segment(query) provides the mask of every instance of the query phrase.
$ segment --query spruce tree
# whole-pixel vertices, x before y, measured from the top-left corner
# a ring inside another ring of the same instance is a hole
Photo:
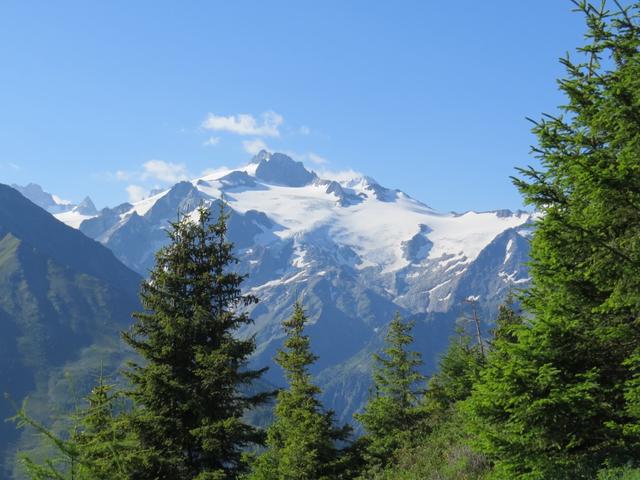
[[[422,363],[420,353],[408,350],[413,341],[411,333],[414,323],[403,321],[398,312],[389,326],[385,340],[386,346],[381,354],[374,354],[374,393],[361,414],[356,414],[355,417],[364,427],[365,460],[370,468],[374,470],[387,464],[393,457],[393,452],[409,440],[416,429],[422,414],[419,405],[424,390],[423,385],[425,378],[418,370]]]
[[[145,311],[134,314],[135,321],[130,331],[124,334],[124,339],[144,359],[144,363],[133,363],[127,373],[132,385],[130,395],[137,407],[130,424],[140,440],[140,451],[144,452],[145,467],[134,476],[141,479],[235,479],[247,467],[243,452],[250,445],[263,443],[263,433],[243,420],[244,413],[268,400],[269,393],[251,395],[243,394],[243,389],[261,376],[265,369],[254,370],[247,367],[247,361],[256,348],[254,338],[242,339],[237,337],[238,329],[251,323],[251,319],[243,309],[257,301],[253,296],[242,294],[240,288],[244,276],[230,270],[237,261],[232,252],[232,245],[227,239],[227,217],[222,203],[217,221],[213,222],[209,208],[199,207],[197,221],[182,216],[167,229],[171,244],[160,249],[156,255],[156,264],[148,280],[142,284],[141,297]]]
[[[484,361],[484,354],[470,336],[463,331],[459,331],[457,335],[451,340],[448,349],[439,361],[438,370],[429,380],[422,407],[425,413],[426,431],[430,430],[439,423],[447,419],[458,402],[466,399],[471,393],[473,386],[478,380]]]
[[[532,241],[531,258],[532,287],[524,298],[527,320],[496,340],[488,365],[470,400],[469,407],[481,449],[495,461],[497,478],[558,479],[594,478],[600,466],[625,464],[640,459],[640,432],[638,428],[638,359],[640,336],[640,2],[624,9],[617,2],[594,5],[578,0],[574,4],[586,16],[588,45],[581,49],[582,60],[562,59],[568,76],[558,82],[567,99],[561,115],[547,115],[533,127],[539,144],[534,149],[542,167],[521,170],[523,178],[514,179],[525,199],[541,213]]]
[[[43,425],[27,414],[26,403],[18,410],[15,420],[19,428],[30,428],[40,435],[46,448],[51,451],[50,456],[42,462],[35,461],[29,455],[23,454],[19,455],[19,461],[27,477],[33,480],[128,480],[132,471],[138,468],[135,439],[129,430],[123,414],[125,406],[121,394],[115,387],[104,382],[101,375],[99,381],[81,405],[65,420],[69,425],[69,430],[63,434],[58,434]]]
[[[105,383],[102,374],[98,383],[86,398],[87,406],[79,417],[79,427],[72,439],[75,443],[80,453],[80,461],[90,468],[88,477],[95,480],[128,479],[131,472],[142,467],[139,463],[140,456],[137,447],[138,443],[134,433],[129,427],[127,420],[128,403],[121,390],[117,389],[115,385]]]
[[[318,397],[321,393],[320,388],[313,384],[309,368],[318,358],[311,352],[309,337],[303,334],[307,318],[300,304],[296,302],[292,317],[282,323],[286,336],[283,347],[277,354],[275,360],[284,369],[289,388],[279,392],[275,409],[275,421],[269,428],[267,434],[267,450],[257,461],[251,476],[251,480],[327,480],[345,478],[348,466],[348,458],[345,451],[340,451],[339,444],[347,439],[351,431],[350,426],[334,427],[334,412],[324,410]]]

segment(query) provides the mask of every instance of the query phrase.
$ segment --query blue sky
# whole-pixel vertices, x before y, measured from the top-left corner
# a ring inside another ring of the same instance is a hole
[[[562,70],[556,59],[582,43],[583,27],[581,15],[572,12],[570,0],[414,1],[143,1],[117,0],[108,2],[4,0],[0,5],[0,182],[22,184],[33,181],[64,198],[77,201],[89,194],[99,207],[121,203],[147,189],[210,169],[247,163],[252,151],[264,143],[270,150],[290,152],[315,170],[356,170],[371,176],[387,187],[399,188],[441,211],[522,207],[520,197],[509,181],[515,166],[532,163],[528,148],[534,140],[525,116],[538,117],[541,112],[554,112],[562,100],[555,83]]]

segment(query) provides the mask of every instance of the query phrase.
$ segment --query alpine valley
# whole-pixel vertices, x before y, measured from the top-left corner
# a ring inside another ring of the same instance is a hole
[[[179,214],[192,215],[201,203],[218,210],[220,199],[225,200],[229,213],[229,231],[239,259],[238,270],[248,275],[243,288],[261,299],[251,313],[254,324],[240,335],[256,335],[258,349],[252,360],[258,366],[271,365],[265,379],[277,385],[282,383],[281,372],[271,360],[283,337],[280,322],[291,314],[294,302],[301,299],[311,319],[309,330],[314,351],[319,357],[314,370],[326,406],[340,412],[341,420],[349,421],[369,395],[371,356],[382,344],[385,328],[396,311],[416,322],[415,341],[425,360],[425,373],[431,372],[457,326],[472,327],[467,323],[473,307],[477,310],[484,335],[488,333],[499,305],[509,293],[528,284],[526,264],[533,214],[503,210],[488,212],[440,213],[399,190],[387,189],[371,178],[357,175],[322,178],[285,154],[262,151],[244,167],[217,171],[191,181],[183,181],[133,204],[127,203],[98,211],[88,197],[79,206],[64,202],[33,184],[15,189],[54,216],[40,214],[39,222],[57,224],[51,231],[66,229],[60,222],[67,224],[94,249],[105,246],[116,256],[106,264],[121,262],[143,278],[153,266],[155,250],[167,243],[165,226]],[[15,266],[21,246],[18,238],[13,237],[0,216],[0,263],[0,273],[7,276]],[[129,298],[136,296],[136,274],[130,272],[121,287]],[[0,315],[4,315],[11,300],[8,294],[0,298]],[[56,317],[47,317],[44,311],[42,321],[50,323],[43,328],[56,329]],[[127,300],[117,308],[133,308],[136,302]],[[30,204],[15,206],[28,211],[36,207]],[[101,341],[85,335],[83,342]],[[40,273],[42,282],[47,269]]]

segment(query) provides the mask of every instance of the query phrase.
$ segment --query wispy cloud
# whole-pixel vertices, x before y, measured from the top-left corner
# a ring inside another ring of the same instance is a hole
[[[325,169],[321,169],[316,172],[320,178],[334,180],[339,182],[352,180],[363,176],[362,173],[351,169],[336,171]]]
[[[304,153],[296,152],[289,150],[284,150],[281,152],[287,155],[296,160],[301,161],[304,163],[312,163],[320,166],[330,164],[329,160],[314,152],[308,152]]]
[[[20,166],[12,162],[0,162],[0,169],[4,169],[16,171],[20,170]]]
[[[308,127],[303,125],[303,126],[300,127],[298,131],[301,135],[310,135],[311,133],[311,129]]]
[[[219,144],[220,142],[220,137],[214,137],[212,136],[203,142],[203,146],[214,146]]]
[[[271,111],[267,111],[262,114],[260,120],[250,114],[240,114],[227,116],[223,116],[210,113],[201,125],[204,129],[213,131],[234,133],[233,134],[248,136],[280,137],[280,127],[284,121],[283,117],[275,112]]]
[[[133,203],[143,200],[147,195],[147,190],[139,185],[131,184],[126,187],[126,189],[130,202]]]
[[[189,175],[187,170],[186,165],[167,162],[160,160],[151,160],[143,164],[143,171],[140,177],[144,180],[153,179],[168,183],[174,183],[179,181],[188,179]]]
[[[114,172],[108,172],[100,174],[100,177],[109,180],[123,182],[146,182],[153,180],[166,184],[175,183],[179,181],[186,180],[192,177],[184,163],[175,163],[154,159],[146,162],[137,170],[118,170]]]
[[[268,150],[268,147],[264,141],[260,139],[254,139],[252,140],[246,140],[242,142],[244,150],[250,154],[255,155],[262,150]]]
[[[111,173],[107,174],[109,177],[113,178],[118,181],[128,181],[134,179],[138,174],[135,172],[127,171],[123,170],[119,170],[112,174]]]
[[[315,153],[311,152],[309,152],[306,156],[310,162],[314,163],[317,165],[324,165],[328,163],[329,163],[327,159]]]

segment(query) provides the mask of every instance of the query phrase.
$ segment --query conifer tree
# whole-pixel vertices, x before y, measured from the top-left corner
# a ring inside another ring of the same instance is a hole
[[[30,456],[23,454],[18,457],[27,477],[33,480],[128,480],[132,471],[140,466],[135,464],[137,457],[135,448],[136,443],[122,415],[124,407],[120,393],[114,389],[113,385],[105,384],[102,375],[98,383],[86,398],[83,405],[68,417],[69,431],[62,435],[58,435],[28,415],[25,403],[17,413],[15,420],[20,428],[31,428],[42,437],[44,445],[51,447],[54,453],[42,463],[34,461]]]
[[[143,466],[138,463],[140,457],[136,449],[138,444],[135,435],[129,428],[126,417],[127,407],[123,392],[119,390],[113,385],[104,383],[104,378],[101,374],[98,383],[92,390],[86,399],[87,404],[86,409],[80,416],[79,427],[73,438],[80,453],[80,460],[91,468],[89,477],[95,480],[128,479],[131,472]]]
[[[250,478],[254,480],[327,480],[345,478],[348,465],[348,458],[345,452],[340,450],[338,443],[346,440],[351,432],[350,426],[335,427],[333,411],[324,411],[319,398],[320,388],[313,384],[309,368],[318,359],[311,351],[309,337],[303,334],[307,318],[300,304],[296,303],[291,317],[283,322],[286,338],[283,347],[276,355],[276,362],[284,369],[289,388],[279,392],[275,409],[275,422],[268,428],[267,439],[267,451],[257,460]]]
[[[230,269],[237,261],[232,252],[232,244],[227,241],[227,217],[222,202],[218,219],[212,223],[210,210],[200,206],[196,222],[185,216],[170,225],[168,232],[171,243],[156,254],[156,266],[141,287],[141,296],[145,311],[134,314],[135,324],[123,337],[146,362],[132,365],[127,373],[132,385],[130,395],[137,407],[130,423],[140,440],[140,449],[144,454],[145,468],[134,476],[140,479],[234,479],[247,468],[243,452],[246,447],[263,442],[263,433],[245,422],[242,417],[246,411],[267,401],[270,394],[264,393],[254,395],[242,394],[243,389],[261,376],[264,371],[247,368],[247,360],[255,349],[254,338],[242,339],[235,337],[239,328],[252,322],[244,308],[257,301],[253,296],[243,295],[239,289],[244,277]]]
[[[408,349],[413,342],[411,333],[414,323],[403,321],[398,312],[390,324],[385,340],[386,346],[381,354],[374,354],[374,393],[361,414],[356,414],[355,418],[362,424],[365,430],[365,459],[369,467],[374,470],[387,464],[393,457],[393,452],[409,439],[417,426],[422,414],[419,405],[421,397],[424,392],[423,385],[425,378],[418,370],[422,362],[420,354]]]
[[[524,324],[523,316],[514,308],[513,301],[513,297],[510,296],[505,304],[499,305],[498,315],[496,319],[495,326],[492,332],[493,337],[492,344],[501,340],[513,342],[517,340],[517,332]]]
[[[480,349],[478,344],[473,342],[470,336],[460,330],[457,335],[451,340],[448,349],[439,361],[438,370],[429,380],[423,403],[424,412],[426,416],[427,430],[431,429],[440,422],[446,420],[447,416],[451,415],[451,409],[459,402],[466,399],[471,393],[473,386],[478,379],[484,362],[484,353]]]
[[[531,318],[511,329],[508,335],[497,338],[487,366],[468,404],[481,449],[495,461],[497,478],[558,479],[596,478],[596,471],[604,465],[622,465],[640,459],[640,434],[637,411],[633,406],[639,389],[637,363],[640,341],[640,64],[640,2],[628,7],[606,1],[594,6],[583,0],[573,2],[586,18],[589,44],[581,49],[585,60],[562,59],[568,75],[558,83],[568,99],[560,116],[547,115],[533,127],[539,144],[533,149],[543,167],[520,170],[524,178],[514,180],[528,202],[542,213],[532,240],[531,259],[532,286],[523,303]]]

